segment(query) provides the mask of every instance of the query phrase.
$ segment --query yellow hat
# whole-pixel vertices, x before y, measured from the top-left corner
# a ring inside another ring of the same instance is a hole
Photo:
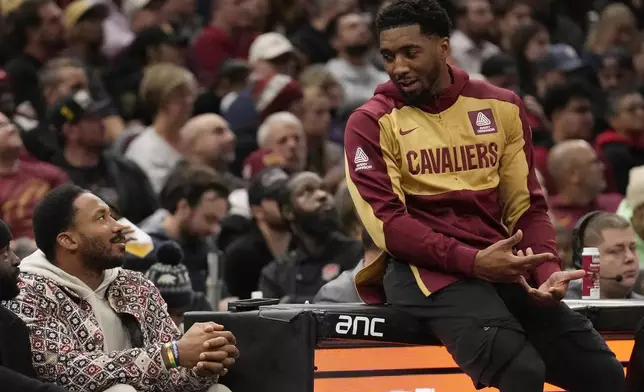
[[[94,1],[88,0],[75,0],[69,4],[64,10],[63,20],[66,29],[69,29],[75,26],[79,19],[92,9],[96,7],[101,7],[105,16],[109,13],[106,5],[102,3]],[[17,0],[11,0],[14,1],[19,1]]]
[[[24,1],[25,0],[1,0],[0,3],[0,8],[2,12],[2,15],[6,16],[13,11],[20,7]]]

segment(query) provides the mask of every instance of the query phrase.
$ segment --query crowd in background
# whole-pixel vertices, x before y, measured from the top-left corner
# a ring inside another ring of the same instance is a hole
[[[125,268],[145,272],[161,290],[194,292],[189,304],[175,305],[178,324],[182,310],[216,308],[233,298],[250,298],[255,292],[287,302],[310,302],[323,285],[358,268],[377,255],[355,212],[344,182],[343,132],[349,114],[371,97],[377,85],[389,80],[372,29],[375,14],[387,0],[2,0],[0,34],[0,215],[14,234],[13,248],[24,257],[35,250],[32,216],[36,207],[49,190],[70,182],[94,193],[111,207],[113,216],[129,221],[128,233],[140,229],[150,237],[154,249],[130,253]],[[562,258],[570,269],[570,232],[580,217],[593,210],[617,213],[633,224],[639,260],[644,261],[644,168],[644,125],[644,1],[497,0],[443,0],[453,22],[450,64],[490,83],[517,92],[526,104],[535,148],[535,164],[548,200]],[[177,241],[183,252],[182,263],[161,269],[182,279],[159,279],[156,249],[167,240]],[[219,302],[208,301],[212,289]]]

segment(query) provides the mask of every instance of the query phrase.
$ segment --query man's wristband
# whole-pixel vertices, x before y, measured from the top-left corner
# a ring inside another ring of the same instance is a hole
[[[179,350],[177,341],[172,341],[171,344],[171,348],[175,361],[177,367],[180,366]]]
[[[163,349],[164,349],[169,362],[170,368],[174,368],[178,367],[178,364],[173,351],[172,346],[172,342],[168,343],[165,343],[163,347]]]

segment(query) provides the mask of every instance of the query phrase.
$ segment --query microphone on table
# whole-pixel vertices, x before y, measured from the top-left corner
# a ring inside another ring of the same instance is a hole
[[[158,263],[169,265],[176,265],[180,264],[183,260],[184,254],[180,246],[174,241],[166,241],[159,247],[156,253],[156,258]]]
[[[613,280],[619,283],[620,282],[623,280],[623,276],[620,274],[617,275],[613,277],[604,277],[600,276],[600,279],[607,280]]]

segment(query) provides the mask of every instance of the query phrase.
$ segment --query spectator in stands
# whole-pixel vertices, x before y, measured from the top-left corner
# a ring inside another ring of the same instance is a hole
[[[195,38],[193,45],[194,56],[199,68],[199,80],[202,86],[210,86],[215,78],[223,61],[228,58],[244,59],[248,58],[250,46],[257,35],[252,29],[253,19],[256,11],[252,9],[253,1],[249,0],[219,0],[213,3],[212,18],[209,24]]]
[[[217,382],[217,375],[225,374],[225,368],[231,365],[238,354],[233,335],[214,324],[196,324],[182,337],[169,315],[158,290],[140,274],[118,268],[122,264],[125,251],[123,227],[112,219],[109,207],[98,197],[74,185],[64,185],[50,192],[43,200],[34,214],[34,229],[39,251],[24,259],[21,265],[20,294],[14,299],[2,303],[26,322],[30,331],[33,365],[39,378],[71,390],[120,391],[133,389],[108,389],[123,383],[137,390],[149,389],[152,385],[159,391],[190,391],[207,388]],[[178,350],[179,364],[169,354]]]
[[[17,239],[24,238],[33,239],[32,222],[33,211],[48,191],[67,182],[68,178],[61,170],[48,163],[24,160],[20,160],[20,153],[23,146],[17,129],[4,114],[0,114],[0,207],[0,217],[11,229]]]
[[[536,97],[540,99],[545,99],[547,92],[556,85],[564,84],[569,76],[583,67],[584,63],[572,46],[564,44],[553,44],[548,50],[545,56],[538,59],[535,65],[535,77]]]
[[[86,90],[80,90],[64,98],[52,107],[50,123],[57,134],[61,148],[51,161],[67,173],[73,183],[94,193],[107,203],[118,209],[120,214],[136,224],[155,212],[158,204],[151,186],[144,172],[134,163],[106,150],[105,132],[100,103],[93,102]]]
[[[379,70],[370,62],[369,54],[374,45],[367,21],[360,13],[351,12],[342,14],[330,22],[328,29],[329,38],[338,55],[327,63],[327,67],[343,87],[345,95],[344,103],[340,111],[340,115],[349,113],[364,103],[371,96],[378,85],[387,81],[387,74]]]
[[[38,72],[46,62],[55,57],[66,45],[62,20],[62,10],[51,0],[19,1],[14,2],[19,5],[8,13],[6,22],[10,27],[9,41],[17,48],[19,53],[6,64],[5,69],[12,81],[13,91],[19,110],[24,113],[31,112],[33,117],[41,120],[46,117],[46,106],[38,79]]]
[[[469,73],[480,73],[482,64],[485,59],[499,52],[499,48],[495,45],[489,42],[493,29],[494,17],[489,0],[460,0],[456,2],[456,17],[455,24],[456,28],[450,37],[451,49],[451,56],[455,61],[457,66]]]
[[[526,24],[520,26],[512,40],[512,48],[511,53],[517,62],[520,92],[521,94],[536,95],[536,90],[534,80],[536,64],[538,60],[547,54],[550,43],[550,37],[547,28],[540,23],[535,22]]]
[[[549,90],[543,104],[544,112],[551,124],[551,136],[539,146],[535,146],[534,152],[536,168],[546,177],[546,184],[550,193],[554,194],[558,191],[554,185],[549,174],[548,152],[553,145],[564,141],[577,139],[590,140],[592,136],[592,132],[595,119],[592,102],[592,93],[585,83],[573,81],[554,86]]]
[[[29,332],[24,322],[12,312],[0,305],[0,358],[0,383],[8,390],[12,391],[16,390],[28,392],[66,392],[62,389],[52,384],[45,384],[37,380],[32,363],[32,355],[29,340]],[[14,299],[19,293],[18,283],[20,258],[15,255],[10,246],[12,235],[8,227],[4,222],[0,221],[0,301],[6,301]]]
[[[340,276],[330,282],[325,284],[316,295],[312,302],[317,304],[334,303],[362,303],[355,286],[354,280],[356,275],[361,269],[370,264],[379,257],[384,257],[384,253],[376,246],[366,230],[363,229],[361,238],[364,251],[364,256],[353,270],[344,271]]]
[[[244,178],[248,179],[265,167],[274,165],[281,166],[286,170],[293,173],[298,172],[304,169],[307,161],[306,139],[301,121],[294,115],[289,112],[278,112],[268,117],[262,124],[257,133],[257,143],[260,149],[249,156],[244,165]],[[275,163],[270,161],[275,159]]]
[[[66,31],[68,47],[65,53],[68,56],[74,56],[81,60],[87,65],[100,72],[107,64],[107,60],[101,52],[104,37],[103,34],[102,24],[109,14],[109,10],[105,4],[100,2],[93,3],[88,0],[74,0],[65,7],[63,14],[63,21]]]
[[[250,73],[250,65],[242,60],[228,59],[221,66],[216,80],[210,88],[200,94],[195,103],[195,107],[194,114],[214,113],[219,114],[227,112],[231,105],[238,97],[240,93],[248,88],[248,80]]]
[[[599,19],[591,28],[588,33],[586,41],[586,50],[585,57],[596,71],[600,68],[602,55],[613,48],[621,48],[631,51],[636,48],[637,30],[637,22],[632,12],[627,5],[618,2],[609,5],[602,10]]]
[[[252,292],[257,290],[261,272],[264,267],[274,260],[283,260],[288,252],[292,237],[288,223],[284,219],[281,214],[278,202],[279,196],[288,183],[288,175],[280,168],[268,168],[255,175],[251,180],[248,191],[248,203],[250,207],[252,216],[252,222],[239,237],[226,248],[224,252],[226,257],[225,272],[225,282],[231,294],[240,298],[250,298]]]
[[[600,267],[601,291],[600,295],[602,299],[635,299],[644,300],[644,296],[638,294],[633,291],[639,272],[639,262],[635,242],[635,234],[628,220],[618,215],[611,213],[603,213],[592,218],[585,230],[583,241],[585,247],[597,247],[600,255]],[[570,283],[566,298],[571,299],[581,299],[581,279]]]
[[[338,168],[338,165],[342,166],[341,171],[343,174],[344,152],[342,146],[329,140],[329,135],[331,128],[331,107],[330,102],[323,90],[318,87],[309,87],[304,93],[304,107],[303,114],[301,118],[303,129],[306,136],[306,144],[308,152],[307,170],[317,173],[324,176],[333,170]]]
[[[500,48],[507,53],[511,52],[512,48],[512,40],[521,25],[530,24],[533,20],[533,11],[527,1],[504,0],[498,1],[498,0],[493,3],[493,8],[496,20],[499,35],[498,39]]]
[[[164,17],[165,21],[171,25],[176,34],[187,42],[191,42],[194,37],[201,31],[203,25],[201,16],[196,12],[196,1],[170,0],[166,0],[162,2],[161,12]]]
[[[328,27],[332,20],[342,14],[356,9],[357,1],[353,0],[313,0],[305,2],[306,19],[289,38],[304,58],[304,63],[309,64],[325,63],[336,56],[336,51],[329,42]]]
[[[627,188],[629,171],[634,167],[644,165],[644,145],[642,145],[644,130],[644,98],[641,93],[633,89],[629,89],[617,92],[608,99],[607,116],[611,128],[599,134],[595,142],[595,148],[608,165],[609,173],[615,181],[618,192],[624,194]]]
[[[498,53],[487,58],[482,62],[481,69],[481,73],[485,78],[487,82],[496,86],[518,92],[517,68],[516,63],[512,57],[504,53]]]
[[[248,61],[252,69],[252,73],[251,77],[256,80],[266,79],[278,74],[287,75],[293,78],[297,77],[297,60],[294,47],[288,39],[281,34],[274,32],[269,32],[261,35],[256,38],[250,47],[249,52]]]
[[[621,48],[614,48],[607,51],[601,56],[597,74],[600,86],[605,92],[609,93],[622,90],[633,87],[635,83],[635,74],[633,66],[633,59],[630,53]]]
[[[266,298],[278,298],[284,303],[303,303],[311,300],[324,284],[336,278],[344,271],[353,269],[364,254],[361,243],[342,235],[332,196],[324,190],[322,180],[317,174],[310,172],[302,172],[291,177],[280,198],[280,211],[292,231],[295,247],[281,260],[275,260],[262,269],[259,285],[259,289]]]
[[[125,48],[118,61],[113,63],[106,73],[106,86],[117,105],[120,114],[126,122],[138,121],[146,124],[154,120],[154,113],[150,113],[150,109],[139,95],[139,87],[143,78],[145,69],[152,65],[167,62],[182,66],[185,62],[182,50],[188,43],[176,35],[174,31],[167,24],[158,26],[152,26],[140,30],[130,45]]]
[[[245,186],[244,182],[230,173],[229,169],[235,158],[235,136],[230,129],[228,124],[221,116],[214,114],[202,114],[191,119],[183,126],[180,132],[183,157],[186,162],[192,165],[202,165],[207,166],[215,170],[222,180],[231,191]]]
[[[622,199],[622,195],[611,193],[602,193],[606,187],[606,181],[604,175],[604,165],[590,144],[584,140],[567,140],[556,145],[551,149],[548,159],[549,172],[558,193],[550,198],[549,206],[557,224],[572,230],[579,218],[589,212],[597,210],[615,213]]]
[[[629,180],[625,198],[620,205],[616,213],[628,220],[629,220],[635,232],[635,238],[639,262],[644,264],[644,166],[639,166],[630,170],[629,175]]]
[[[180,151],[180,130],[191,117],[193,104],[196,97],[197,85],[193,75],[186,69],[173,64],[165,63],[160,63],[147,68],[140,87],[140,94],[143,101],[154,115],[153,123],[130,143],[126,151],[125,156],[135,162],[147,175],[154,190],[158,195],[168,175],[182,158]]]
[[[178,242],[184,254],[184,263],[189,270],[193,288],[198,293],[206,293],[206,281],[208,277],[208,253],[218,253],[213,236],[218,232],[220,222],[227,214],[229,205],[227,199],[229,191],[214,171],[207,167],[195,167],[182,165],[171,173],[160,195],[161,210],[154,214],[141,228],[151,236],[156,250],[163,243],[169,240]],[[144,259],[128,260],[126,267],[138,271],[146,271],[156,260],[156,252],[152,252]]]

